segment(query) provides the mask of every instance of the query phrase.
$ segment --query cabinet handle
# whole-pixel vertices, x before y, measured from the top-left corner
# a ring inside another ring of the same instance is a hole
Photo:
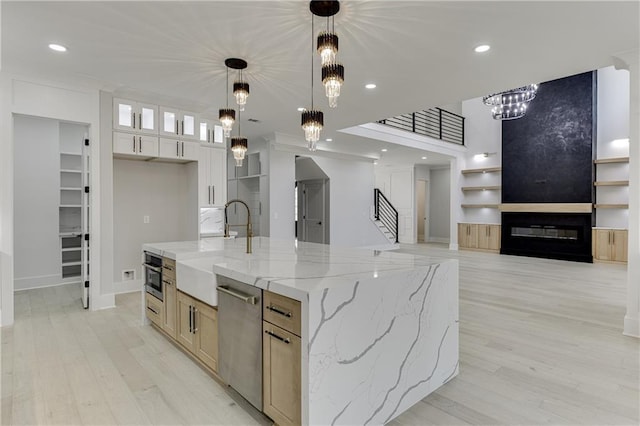
[[[286,312],[274,306],[270,305],[270,306],[265,307],[269,310],[280,315],[290,318],[292,317],[292,313],[290,312]]]
[[[273,337],[281,341],[286,344],[290,344],[290,339],[288,338],[284,338],[268,330],[265,330],[265,333],[272,337]]]
[[[192,311],[193,309],[191,305],[189,305],[189,333],[193,333],[193,325],[192,327],[193,322]]]
[[[612,230],[611,232],[612,238],[612,244],[615,245],[615,234]]]
[[[142,144],[141,135],[139,138],[139,152],[142,153]]]
[[[210,186],[208,186],[208,204],[211,204],[211,193]]]
[[[180,134],[179,133],[179,122],[180,121],[176,120],[176,135]]]
[[[215,204],[215,186],[213,185],[211,186],[212,196],[212,203],[210,204]]]
[[[162,268],[168,270],[168,271],[172,271],[175,269],[172,267],[167,265],[163,265]]]
[[[176,157],[179,157],[179,141],[176,141]]]
[[[259,203],[259,215],[263,214],[262,213],[262,205],[260,201]]]
[[[182,148],[182,157],[184,157],[184,142],[181,142]]]
[[[172,282],[167,280],[166,280],[161,281],[165,284],[170,286],[171,284],[172,286]]]
[[[158,315],[158,312],[154,310],[154,309],[149,306],[147,306],[147,309],[156,315]]]
[[[141,131],[142,128],[141,126],[142,124],[142,115],[140,112],[139,115],[138,127]]]
[[[135,136],[132,137],[133,141],[133,151],[135,154],[136,150],[135,142]]]
[[[184,120],[182,120],[181,123],[181,134],[184,135]]]
[[[132,112],[132,116],[133,124],[132,128],[135,129],[136,127],[135,112]]]
[[[196,314],[198,311],[198,309],[194,307],[193,310],[193,334],[195,334],[198,330],[197,326],[196,325]]]

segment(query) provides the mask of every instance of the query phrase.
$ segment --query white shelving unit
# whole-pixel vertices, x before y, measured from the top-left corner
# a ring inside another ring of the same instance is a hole
[[[268,199],[268,177],[264,172],[262,167],[261,158],[262,153],[259,151],[246,154],[242,167],[236,167],[231,153],[228,158],[228,193],[227,197],[229,200],[238,198],[246,202],[249,206],[251,214],[253,235],[258,237],[263,232],[262,225],[263,221],[268,220],[268,216],[263,217],[262,213],[266,208],[266,199]],[[246,213],[235,205],[231,210],[229,221],[232,223],[246,223]],[[241,228],[235,228],[239,236],[245,236],[245,231]]]

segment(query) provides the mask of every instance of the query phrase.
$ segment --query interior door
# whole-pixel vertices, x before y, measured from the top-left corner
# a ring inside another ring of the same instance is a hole
[[[418,180],[416,186],[416,204],[417,210],[416,214],[417,222],[417,236],[418,242],[424,242],[428,241],[428,227],[427,190],[428,188],[427,181],[423,180]]]
[[[303,241],[325,244],[325,181],[305,181],[301,182],[302,200]]]

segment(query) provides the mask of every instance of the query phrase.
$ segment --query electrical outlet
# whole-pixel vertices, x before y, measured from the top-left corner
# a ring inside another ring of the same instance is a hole
[[[146,216],[143,216],[143,223],[147,224],[150,223],[150,217],[148,215],[144,215]]]
[[[122,281],[136,280],[135,279],[135,270],[131,269],[133,270],[123,270],[122,273]]]

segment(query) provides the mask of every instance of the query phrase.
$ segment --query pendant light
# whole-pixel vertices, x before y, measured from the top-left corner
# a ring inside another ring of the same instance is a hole
[[[311,58],[311,110],[304,110],[301,115],[301,122],[305,135],[305,139],[308,144],[309,151],[315,151],[317,142],[320,137],[320,133],[323,127],[323,112],[319,110],[314,110],[313,92],[314,90],[314,69],[313,65],[314,51],[314,41],[313,39],[315,34],[314,27],[314,13],[312,16],[312,32],[311,45],[312,49]],[[311,2],[311,10],[313,13],[313,6],[314,2]]]
[[[248,96],[249,96],[249,85],[243,78],[243,69],[247,69],[247,62],[241,59],[235,58],[230,58],[225,61],[228,67],[239,70],[239,79],[233,82],[233,94],[239,107],[239,111],[244,111]]]
[[[310,9],[313,14],[317,16],[326,17],[326,21],[327,25],[326,30],[320,33],[317,38],[317,51],[320,55],[322,68],[321,72],[322,80],[325,89],[325,93],[329,101],[329,107],[333,108],[337,107],[337,99],[340,95],[341,86],[344,82],[344,66],[336,62],[336,55],[338,51],[338,37],[335,32],[334,23],[334,15],[338,13],[340,9],[340,5],[338,1],[310,1]]]
[[[231,137],[231,149],[233,153],[234,158],[236,161],[236,167],[241,167],[248,147],[248,139],[241,136],[241,123],[240,110],[238,113],[238,136]]]
[[[226,87],[227,107],[219,110],[219,119],[223,129],[225,139],[230,136],[234,121],[235,121],[235,110],[229,108],[228,101],[228,90],[229,86],[228,81],[229,68],[227,63],[228,59],[225,63],[227,67],[226,70]]]

